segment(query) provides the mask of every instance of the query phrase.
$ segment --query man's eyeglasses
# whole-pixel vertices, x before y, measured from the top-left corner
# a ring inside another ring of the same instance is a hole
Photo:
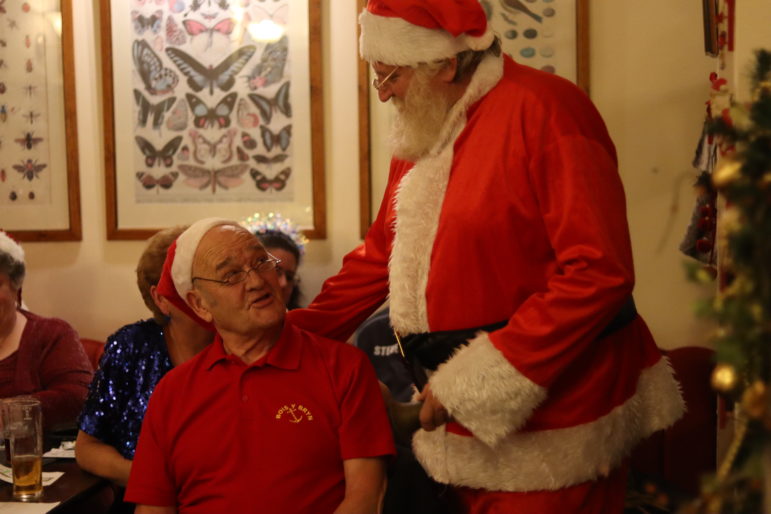
[[[242,269],[228,272],[222,279],[217,279],[201,277],[192,277],[192,281],[199,280],[214,282],[222,285],[229,286],[236,285],[246,280],[250,272],[255,272],[262,274],[276,270],[277,267],[281,260],[269,254],[268,256],[260,259],[257,264],[246,269]]]
[[[378,80],[377,78],[373,79],[372,84],[376,90],[380,90],[391,78],[394,74],[401,66],[397,66],[391,70],[382,80]]]

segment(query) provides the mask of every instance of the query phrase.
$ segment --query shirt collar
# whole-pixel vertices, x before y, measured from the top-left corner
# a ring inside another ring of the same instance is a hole
[[[250,365],[256,367],[270,366],[286,370],[293,370],[298,368],[302,354],[302,336],[294,325],[285,320],[279,339],[273,347],[268,351],[267,355]],[[213,342],[207,349],[207,353],[204,358],[204,368],[210,370],[219,362],[231,360],[241,363],[240,359],[227,354],[224,348],[221,336],[217,333]]]

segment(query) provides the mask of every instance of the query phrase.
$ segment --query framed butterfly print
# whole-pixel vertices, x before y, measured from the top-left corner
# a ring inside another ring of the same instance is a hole
[[[0,127],[0,228],[22,241],[72,241],[81,239],[81,223],[74,76],[72,20],[72,5],[75,0],[52,0],[45,2],[32,2],[20,0],[0,0]]]
[[[190,223],[202,217],[218,216],[239,220],[257,212],[278,211],[304,228],[308,238],[326,237],[324,176],[320,22],[320,0],[100,0],[102,30],[105,115],[107,239],[144,239],[165,226]]]
[[[568,78],[588,93],[589,89],[589,0],[480,0],[489,24],[501,41],[502,50],[520,63]],[[368,63],[359,60],[359,93],[358,104],[359,110],[360,232],[363,239],[379,207],[379,201],[385,188],[390,161],[390,154],[386,142],[391,119],[391,106],[380,102],[374,89],[371,85],[373,79]],[[364,8],[366,0],[356,0],[358,13]]]

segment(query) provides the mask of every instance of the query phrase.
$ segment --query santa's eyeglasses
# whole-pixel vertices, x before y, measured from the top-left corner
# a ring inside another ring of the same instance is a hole
[[[384,78],[379,80],[378,78],[373,79],[372,84],[375,89],[379,90],[388,83],[397,70],[401,68],[401,66],[397,66],[391,70]]]

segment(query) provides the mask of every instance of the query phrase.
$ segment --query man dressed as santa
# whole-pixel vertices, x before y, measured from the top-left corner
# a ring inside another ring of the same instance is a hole
[[[343,341],[389,296],[391,324],[412,363],[429,377],[422,391],[421,427],[412,438],[416,457],[435,480],[454,486],[466,512],[581,513],[621,513],[626,485],[626,459],[635,443],[679,419],[685,407],[668,361],[662,357],[631,297],[634,275],[623,190],[615,150],[602,119],[586,95],[565,79],[518,64],[503,54],[477,0],[370,0],[360,17],[362,57],[373,65],[380,100],[394,104],[397,116],[392,131],[393,155],[384,200],[363,244],[346,256],[340,273],[326,281],[320,294],[308,308],[288,313],[293,322],[311,331]]]

